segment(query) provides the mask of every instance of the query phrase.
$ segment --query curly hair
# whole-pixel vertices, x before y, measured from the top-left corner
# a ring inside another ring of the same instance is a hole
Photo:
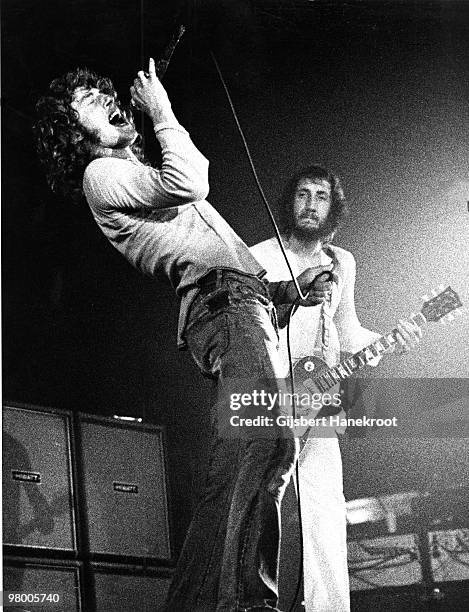
[[[290,236],[294,227],[293,206],[295,193],[299,182],[303,179],[309,179],[313,181],[323,180],[329,182],[331,189],[331,205],[324,229],[325,238],[322,242],[329,242],[333,237],[338,228],[348,214],[348,205],[338,176],[332,172],[318,165],[312,165],[298,171],[287,183],[279,201],[280,225],[281,230],[285,235]]]
[[[54,80],[50,84],[47,94],[39,99],[36,106],[37,118],[34,128],[37,144],[37,151],[41,162],[45,168],[48,185],[55,193],[70,197],[76,201],[82,196],[82,181],[85,168],[93,158],[91,145],[96,144],[92,136],[79,122],[78,113],[71,107],[74,91],[78,88],[96,88],[114,98],[118,107],[117,95],[111,80],[100,76],[86,68],[77,68]],[[131,148],[139,159],[143,158],[140,148],[136,142]],[[120,110],[133,125],[133,118],[130,110]]]

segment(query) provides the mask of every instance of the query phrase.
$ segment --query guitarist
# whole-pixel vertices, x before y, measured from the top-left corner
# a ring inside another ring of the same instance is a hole
[[[377,339],[379,335],[361,326],[356,313],[354,301],[355,261],[351,253],[330,243],[347,211],[347,205],[339,179],[331,172],[319,166],[310,166],[295,174],[287,184],[280,202],[281,226],[286,253],[295,276],[310,267],[333,272],[333,282],[319,279],[314,285],[314,297],[318,305],[307,308],[300,306],[291,318],[290,343],[293,363],[308,355],[317,355],[330,367],[339,363],[340,351],[356,352]],[[309,437],[300,458],[300,492],[304,553],[304,589],[306,612],[349,612],[350,604],[347,563],[345,500],[343,494],[342,467],[338,438],[334,437]],[[276,237],[252,246],[251,251],[267,272],[271,281],[284,280],[290,275]],[[421,329],[412,321],[399,321],[395,353],[406,353],[417,345],[421,337]],[[280,332],[280,352],[286,377],[288,373],[287,335],[285,326]],[[286,326],[289,304],[278,308],[280,325]]]

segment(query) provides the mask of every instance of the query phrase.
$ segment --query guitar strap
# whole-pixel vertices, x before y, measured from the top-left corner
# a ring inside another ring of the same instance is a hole
[[[330,331],[332,323],[333,312],[332,311],[332,297],[335,290],[336,281],[333,281],[332,288],[329,299],[324,302],[321,307],[320,323],[315,344],[320,351],[323,359],[329,366],[332,357],[329,353],[330,349]],[[335,252],[329,245],[323,246],[323,251],[331,260],[331,264],[324,269],[333,272],[337,273],[338,261]]]

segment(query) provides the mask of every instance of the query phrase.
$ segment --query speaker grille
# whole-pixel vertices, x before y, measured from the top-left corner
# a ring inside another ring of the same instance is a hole
[[[80,592],[80,570],[77,565],[39,560],[23,560],[11,561],[6,559],[4,564],[4,606],[5,612],[9,611],[16,612],[32,609],[36,612],[49,612],[53,610],[57,612],[78,612],[82,611]],[[27,603],[12,605],[8,605],[8,599],[5,594],[9,592],[13,592],[25,594],[59,594],[59,603],[49,603],[43,606],[35,602],[33,607]]]
[[[88,419],[82,416],[81,423],[84,481],[90,552],[97,553],[165,559],[171,558],[169,534],[165,465],[162,432],[158,427],[121,426],[106,420]]]
[[[8,406],[3,409],[3,484],[4,544],[65,550],[76,550],[69,436],[70,418],[66,414]]]
[[[157,612],[163,608],[172,578],[151,575],[125,574],[121,572],[117,573],[97,571],[95,575],[95,586],[96,612],[136,612]]]

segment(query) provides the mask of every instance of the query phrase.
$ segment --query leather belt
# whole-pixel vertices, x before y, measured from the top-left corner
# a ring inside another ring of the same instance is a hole
[[[270,299],[266,282],[255,276],[250,274],[235,270],[225,269],[213,269],[197,281],[197,286],[199,287],[201,295],[206,295],[222,287],[227,280],[231,280],[243,283]]]

